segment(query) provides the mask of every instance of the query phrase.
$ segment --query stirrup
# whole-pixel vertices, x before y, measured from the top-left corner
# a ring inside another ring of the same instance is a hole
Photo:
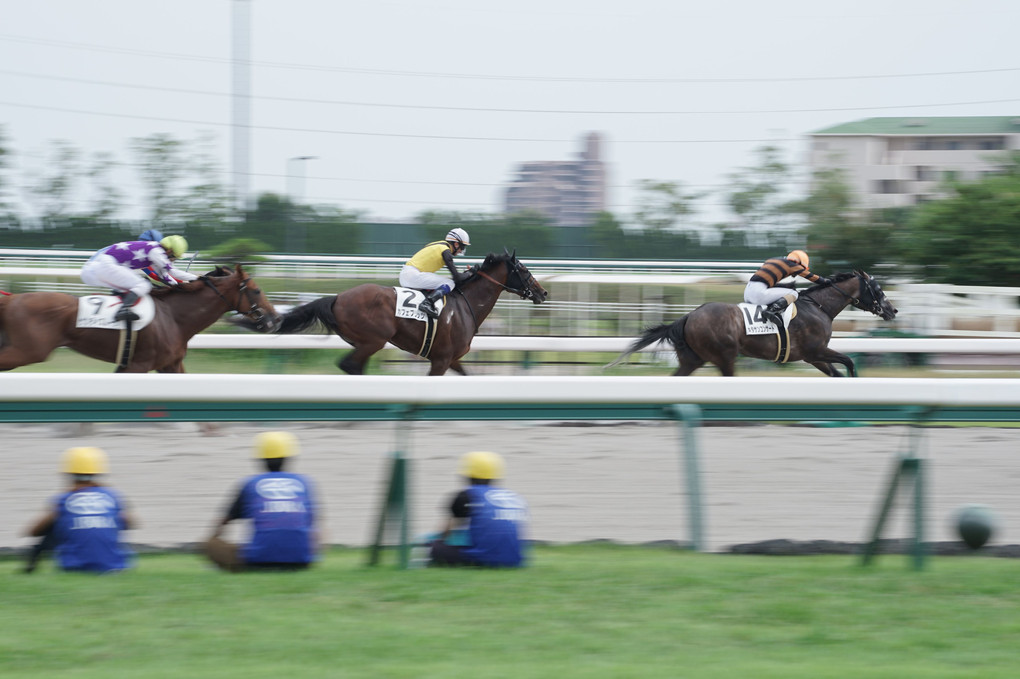
[[[419,306],[418,309],[423,312],[427,316],[433,318],[438,318],[439,313],[434,304],[430,299],[426,298]]]

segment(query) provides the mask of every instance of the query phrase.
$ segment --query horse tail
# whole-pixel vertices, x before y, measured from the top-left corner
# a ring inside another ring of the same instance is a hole
[[[625,352],[603,368],[609,368],[619,364],[628,358],[632,354],[660,341],[666,341],[678,351],[687,347],[683,337],[683,330],[689,316],[685,315],[673,323],[663,324],[646,329],[640,338],[634,341]]]
[[[333,295],[319,298],[303,305],[294,308],[284,314],[278,327],[274,332],[278,334],[290,334],[302,332],[317,323],[322,325],[334,332],[338,332],[339,328],[332,309],[337,296]]]

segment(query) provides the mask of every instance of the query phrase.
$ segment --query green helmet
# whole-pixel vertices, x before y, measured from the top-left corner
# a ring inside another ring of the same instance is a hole
[[[461,474],[468,478],[493,480],[502,478],[504,467],[503,458],[495,452],[476,451],[465,454],[461,461]]]
[[[163,238],[158,242],[175,258],[181,258],[188,249],[188,244],[185,238],[179,235],[170,235]]]
[[[87,475],[104,474],[107,470],[107,457],[103,450],[95,447],[76,447],[67,450],[64,455],[63,464],[63,471],[68,474]]]
[[[280,431],[259,433],[255,438],[254,454],[256,458],[269,459],[289,457],[298,454],[299,446],[296,436],[288,432]]]

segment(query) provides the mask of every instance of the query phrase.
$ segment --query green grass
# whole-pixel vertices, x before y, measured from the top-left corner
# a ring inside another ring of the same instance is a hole
[[[934,558],[925,572],[910,571],[906,557],[885,555],[867,569],[846,556],[766,557],[697,554],[666,549],[604,545],[536,547],[532,567],[517,571],[459,570],[399,570],[390,565],[367,569],[363,550],[332,550],[318,567],[307,572],[229,575],[209,570],[196,555],[144,555],[135,570],[114,576],[96,577],[57,573],[49,564],[32,577],[14,573],[16,563],[7,561],[0,580],[4,634],[0,635],[0,676],[6,677],[484,677],[1015,677],[1016,639],[1020,637],[1015,561],[989,558]]]

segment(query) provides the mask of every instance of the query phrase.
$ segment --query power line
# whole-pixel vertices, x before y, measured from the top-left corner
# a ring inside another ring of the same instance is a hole
[[[454,135],[434,135],[399,133],[387,133],[341,130],[336,130],[259,125],[251,125],[251,129],[270,131],[299,132],[336,135],[395,138],[478,141],[556,143],[575,143],[576,139],[485,137]],[[1,105],[64,113],[164,122],[204,126],[231,127],[230,123],[218,121],[207,121],[94,111],[78,109],[0,101]],[[711,143],[775,143],[801,141],[797,138],[745,138],[743,139],[678,139],[614,140],[614,144],[688,144]]]
[[[604,84],[726,84],[835,81],[888,79],[1005,73],[1020,71],[1020,67],[903,73],[837,75],[833,76],[805,76],[705,78],[632,77],[620,78],[555,76],[504,75],[395,70],[329,66],[261,61],[251,61],[250,66],[298,70],[349,73],[386,76],[536,82]],[[229,64],[230,60],[225,58],[120,48],[84,43],[35,38],[0,33],[0,40],[92,51],[207,63]]]
[[[405,110],[428,110],[453,112],[588,115],[630,115],[635,116],[676,115],[769,114],[843,112],[947,107],[1013,103],[1020,102],[1019,98],[913,104],[819,108],[721,110],[603,110],[515,108],[455,106],[388,103],[263,95],[254,95],[251,99],[278,102],[378,108]],[[37,79],[181,94],[222,97],[231,97],[229,92],[158,86],[25,72],[0,69],[0,74]]]

